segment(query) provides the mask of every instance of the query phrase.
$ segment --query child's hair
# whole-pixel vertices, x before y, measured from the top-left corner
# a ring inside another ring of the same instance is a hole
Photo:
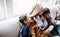
[[[50,12],[49,8],[45,8],[42,10],[43,14],[42,14],[44,17],[47,13],[51,13]]]
[[[22,24],[26,24],[23,22],[27,20],[27,16],[25,16],[21,18],[20,21]]]

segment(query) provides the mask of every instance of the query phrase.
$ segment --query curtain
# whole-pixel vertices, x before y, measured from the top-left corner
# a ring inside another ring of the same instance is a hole
[[[37,3],[43,5],[43,7],[53,8],[51,6],[55,7],[53,6],[56,4],[56,0],[0,0],[0,20],[3,20],[10,19],[17,16],[21,16],[27,13],[27,12],[31,12],[33,5],[35,5]]]

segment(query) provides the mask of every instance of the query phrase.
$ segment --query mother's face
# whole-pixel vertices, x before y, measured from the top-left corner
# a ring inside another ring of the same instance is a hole
[[[39,10],[38,15],[42,15],[42,13],[44,12],[40,11]]]

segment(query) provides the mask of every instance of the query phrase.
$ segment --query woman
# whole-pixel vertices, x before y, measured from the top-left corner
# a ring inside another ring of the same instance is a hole
[[[38,4],[37,3],[32,12],[33,13],[31,13],[27,16],[30,21],[32,17],[33,21],[33,22],[30,23],[30,27],[29,27],[32,37],[48,37],[48,35],[46,35],[43,33],[45,29],[45,27],[43,27],[43,22],[41,21],[45,21],[44,22],[47,26],[47,21],[45,20],[47,19],[41,20],[45,17],[41,16],[43,12],[41,10],[44,8]],[[44,26],[45,26],[45,25],[44,24]]]

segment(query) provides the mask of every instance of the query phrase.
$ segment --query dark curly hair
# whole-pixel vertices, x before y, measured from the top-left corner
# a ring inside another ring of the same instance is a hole
[[[43,14],[42,14],[44,17],[47,13],[51,13],[50,12],[49,8],[45,8],[42,10]]]
[[[26,24],[23,22],[27,20],[27,16],[22,17],[19,21],[23,24]]]

